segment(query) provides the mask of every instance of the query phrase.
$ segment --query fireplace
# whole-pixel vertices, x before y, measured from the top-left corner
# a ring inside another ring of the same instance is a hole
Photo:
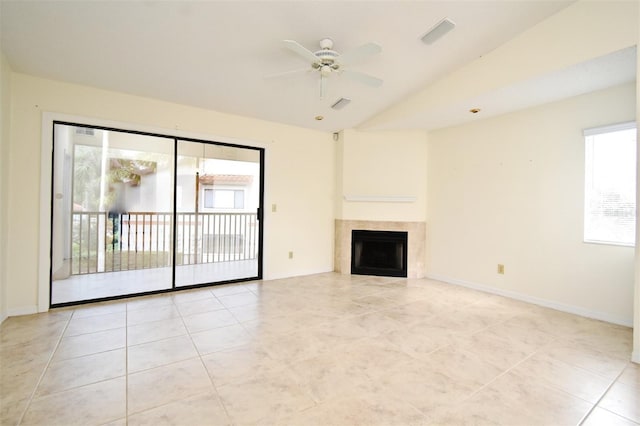
[[[351,274],[399,277],[407,277],[407,252],[408,232],[382,231],[352,230],[351,247]]]
[[[335,240],[334,263],[335,271],[344,274],[351,274],[352,256],[352,230],[386,231],[406,232],[408,237],[407,251],[407,278],[417,279],[425,277],[426,242],[426,222],[375,221],[369,220],[350,220],[336,219],[335,224]]]

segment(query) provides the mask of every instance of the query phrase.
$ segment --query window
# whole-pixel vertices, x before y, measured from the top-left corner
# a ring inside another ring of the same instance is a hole
[[[204,189],[204,208],[227,209],[244,209],[244,190],[222,189]]]
[[[634,246],[635,242],[636,190],[636,123],[625,123],[606,127],[585,130],[585,203],[584,242],[590,242]]]
[[[212,189],[204,189],[204,207],[207,208],[213,208],[214,204],[213,197],[214,193],[213,195],[214,190]]]

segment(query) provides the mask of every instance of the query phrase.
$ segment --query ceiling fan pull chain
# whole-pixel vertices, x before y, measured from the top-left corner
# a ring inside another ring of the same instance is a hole
[[[323,77],[325,76],[321,74],[320,77],[320,98],[321,100],[324,98],[326,87],[326,77]]]

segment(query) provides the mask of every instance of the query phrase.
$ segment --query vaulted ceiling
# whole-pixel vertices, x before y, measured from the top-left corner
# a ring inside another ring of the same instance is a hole
[[[495,114],[635,79],[635,49],[621,44],[622,50],[568,64],[552,71],[546,70],[482,90],[461,92],[459,80],[449,80],[457,97],[451,102],[424,103],[431,87],[447,83],[447,78],[479,61],[574,5],[571,1],[191,1],[5,1],[0,2],[1,47],[14,71],[266,120],[327,131],[349,128],[393,129],[416,128],[432,129],[469,120],[468,108],[477,106]],[[292,39],[315,52],[320,38],[333,38],[335,51],[346,52],[371,41],[380,45],[383,51],[353,64],[350,68],[385,80],[381,87],[373,88],[340,75],[330,75],[324,99],[320,99],[319,73],[310,71],[274,78],[264,78],[270,74],[310,67],[302,58],[283,46],[282,40]],[[420,38],[445,16],[456,23],[456,28],[432,45],[424,44]],[[341,96],[353,101],[340,111],[329,108]],[[530,53],[521,50],[523,59]],[[313,119],[321,114],[323,121]]]

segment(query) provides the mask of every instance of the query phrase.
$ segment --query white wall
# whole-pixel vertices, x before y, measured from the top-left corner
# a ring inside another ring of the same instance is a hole
[[[43,112],[93,117],[97,120],[130,123],[145,130],[152,128],[170,135],[208,135],[241,140],[259,141],[266,148],[265,205],[277,204],[277,213],[272,213],[270,208],[265,209],[264,277],[268,279],[333,270],[334,143],[331,134],[205,110],[76,85],[42,79],[13,72],[11,84],[13,105],[10,138],[10,181],[17,183],[11,187],[7,205],[11,226],[7,244],[12,248],[6,257],[7,301],[9,315],[35,311],[38,300],[38,268],[49,268],[44,264],[38,265],[40,211],[49,208],[48,202],[40,203],[40,156]],[[294,259],[288,259],[288,251],[294,251]]]
[[[346,130],[341,133],[337,156],[338,182],[337,195],[337,218],[347,220],[412,221],[424,221],[426,216],[427,195],[426,197],[427,134],[423,131],[400,131],[368,132],[353,130]],[[362,202],[345,200],[343,196],[386,197],[416,197],[414,202]]]
[[[585,315],[629,325],[633,316],[633,248],[583,243],[584,163],[583,129],[635,119],[635,84],[630,84],[474,123],[432,132],[429,136],[428,189],[427,271],[430,276],[535,300]],[[497,275],[498,263],[505,265],[505,275]]]
[[[9,205],[8,203],[9,181],[9,171],[10,155],[9,146],[11,91],[11,70],[4,54],[0,51],[0,323],[7,317],[7,300],[6,296],[7,290],[7,241]]]

